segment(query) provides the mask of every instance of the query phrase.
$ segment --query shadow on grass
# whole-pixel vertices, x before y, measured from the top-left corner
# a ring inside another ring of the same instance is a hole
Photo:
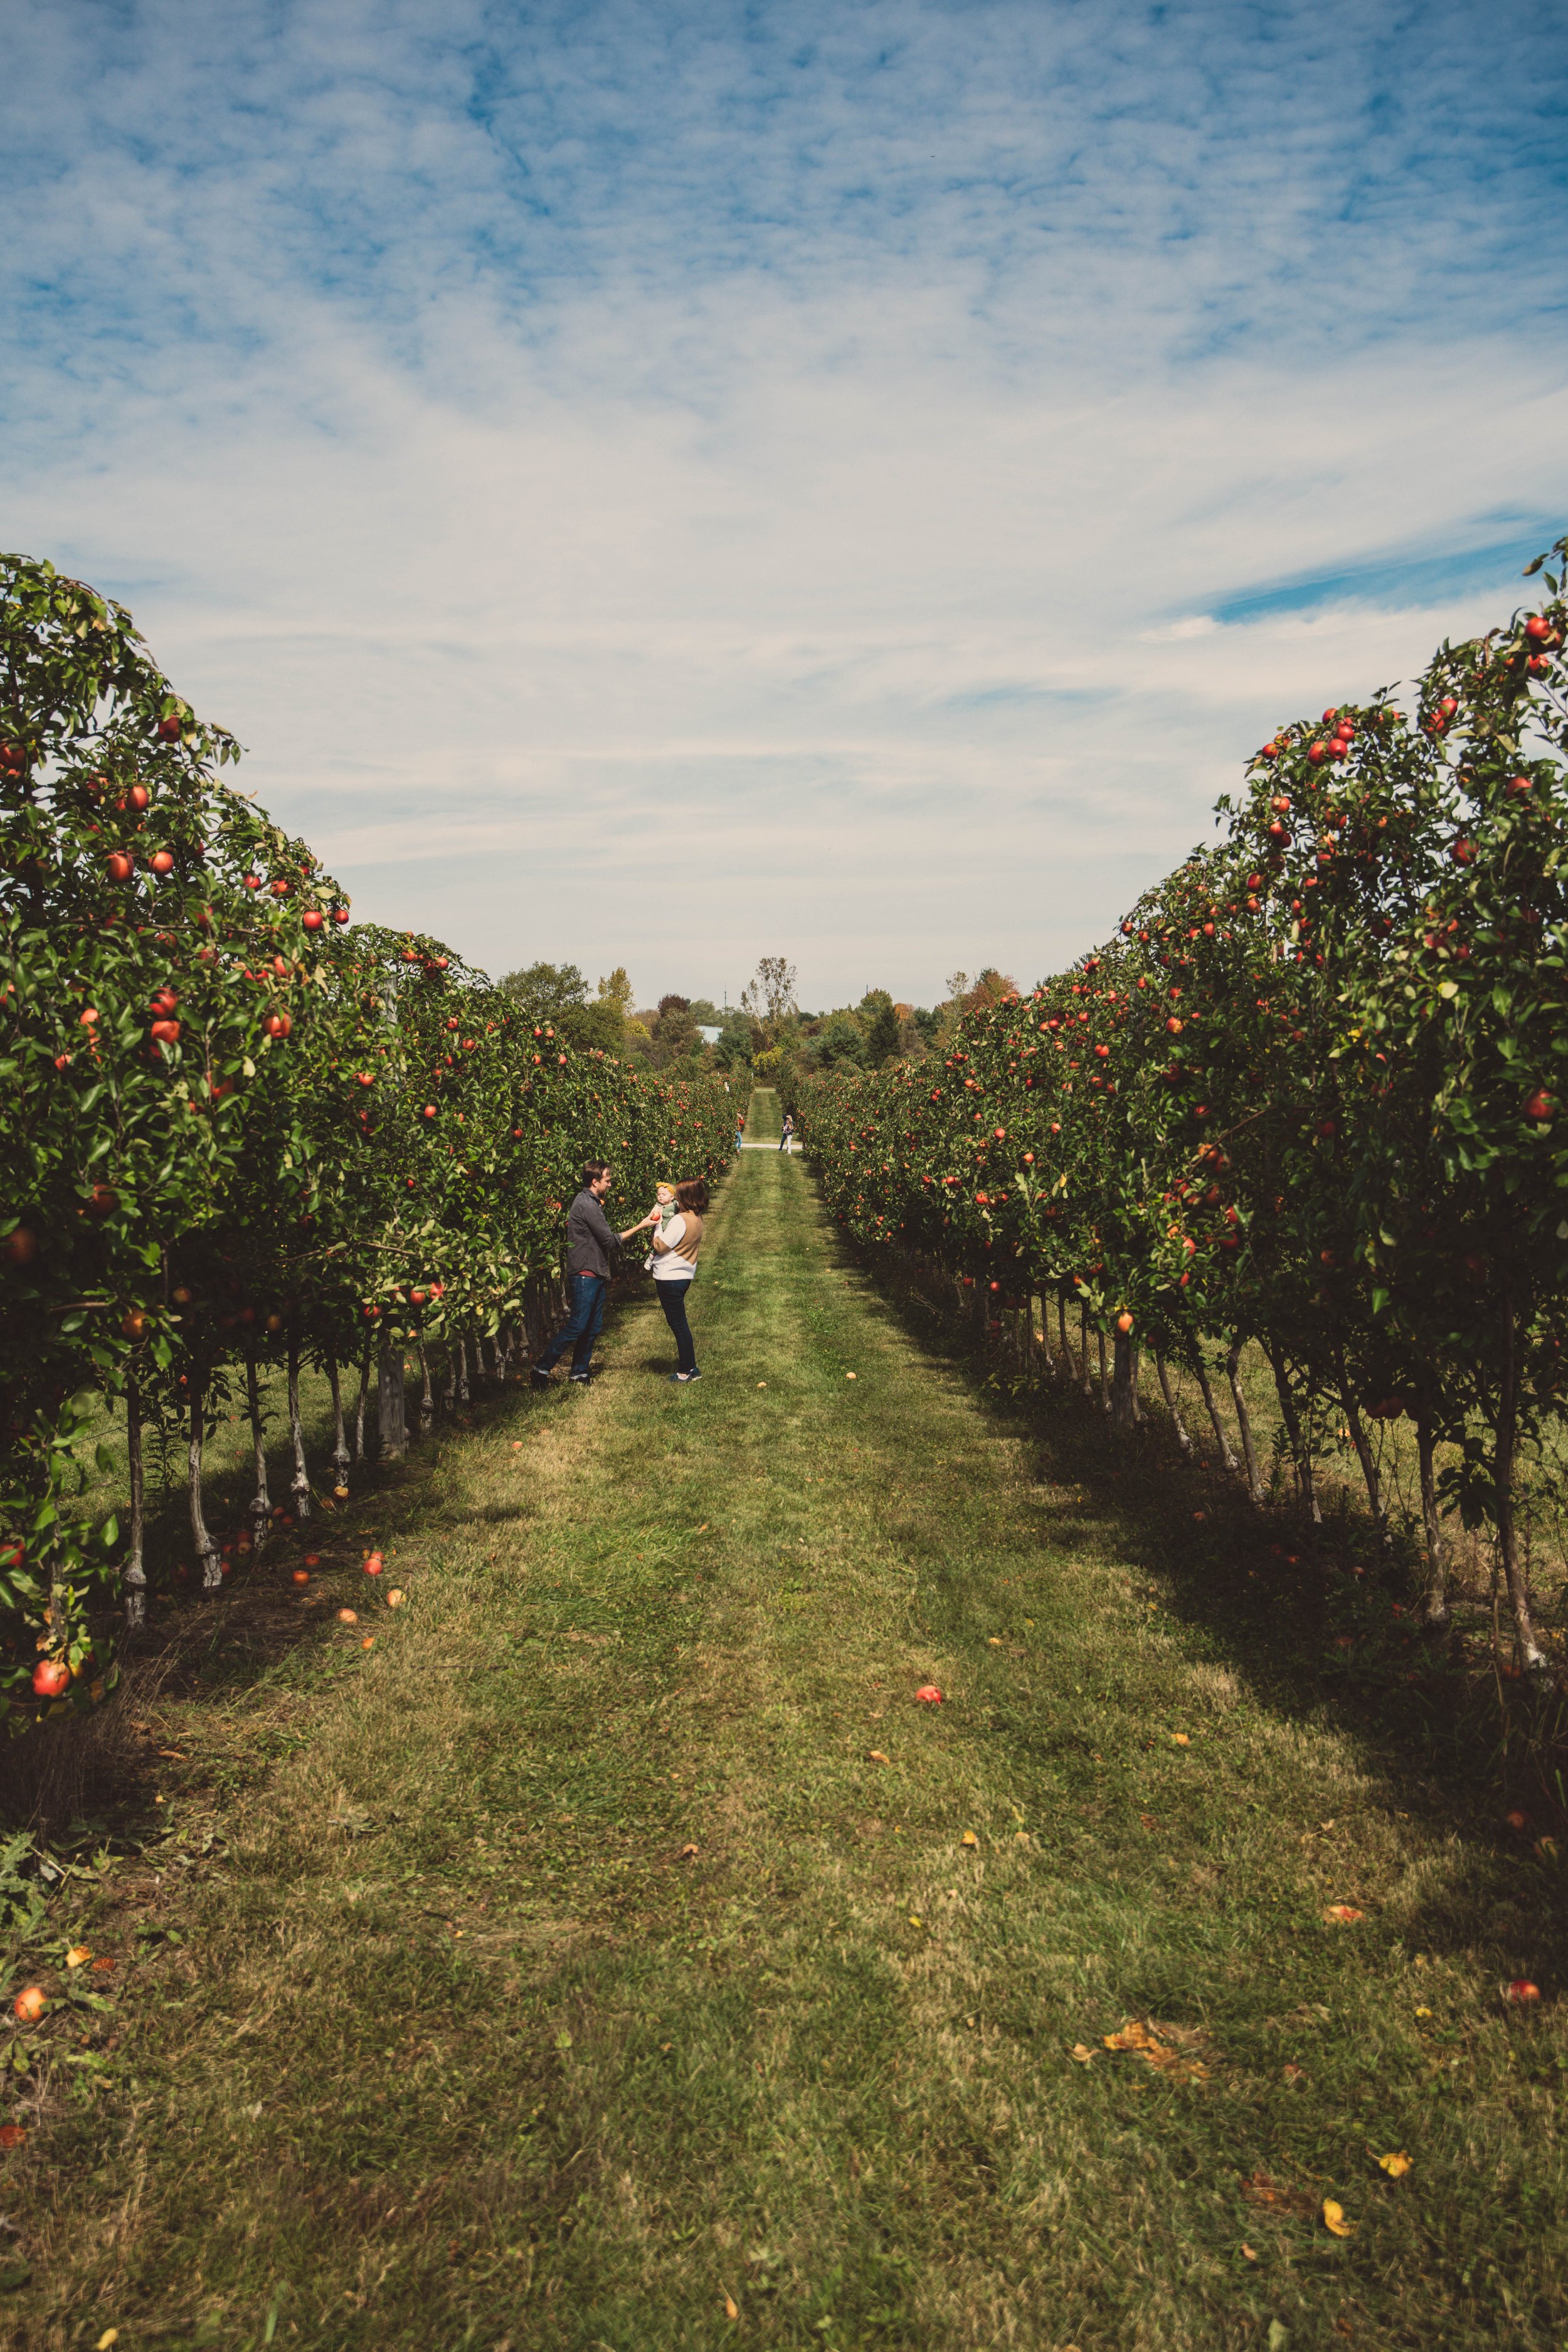
[[[161,1704],[205,1698],[228,1709],[239,1698],[268,1699],[294,1718],[314,1696],[287,1672],[301,1649],[316,1646],[330,1609],[353,1599],[363,1542],[397,1505],[404,1534],[417,1538],[438,1515],[437,1469],[442,1445],[502,1425],[515,1428],[520,1412],[552,1409],[547,1396],[531,1397],[526,1370],[503,1384],[484,1381],[468,1404],[419,1435],[417,1395],[410,1391],[410,1452],[403,1463],[362,1460],[351,1471],[352,1498],[337,1504],[328,1473],[333,1429],[325,1380],[310,1377],[304,1412],[308,1459],[315,1468],[310,1519],[280,1527],[250,1566],[235,1566],[210,1595],[178,1576],[192,1554],[186,1494],[172,1475],[184,1452],[168,1448],[167,1477],[149,1486],[144,1551],[149,1579],[147,1623],[120,1639],[121,1681],[110,1701],[92,1716],[42,1725],[0,1744],[0,1825],[29,1829],[45,1841],[68,1839],[86,1824],[108,1842],[138,1845],[155,1820],[156,1798],[168,1775],[155,1720]],[[243,1530],[253,1482],[248,1423],[237,1417],[222,1425],[208,1450],[207,1522],[222,1544]],[[285,1423],[282,1440],[268,1444],[268,1490],[287,1497],[293,1465]],[[612,1306],[605,1336],[629,1341],[637,1327],[626,1314],[643,1302],[630,1286]],[[489,1506],[479,1516],[488,1523],[514,1526],[529,1517],[525,1509]],[[102,1435],[123,1454],[122,1431],[106,1417]],[[105,1475],[105,1508],[113,1498],[113,1472]]]
[[[1350,1736],[1399,1811],[1476,1840],[1512,1864],[1542,1832],[1564,1837],[1568,1748],[1561,1695],[1509,1689],[1501,1700],[1493,1673],[1477,1671],[1449,1637],[1419,1627],[1418,1561],[1397,1547],[1382,1556],[1369,1517],[1347,1508],[1315,1528],[1304,1515],[1279,1506],[1254,1507],[1238,1481],[1183,1454],[1163,1401],[1142,1400],[1142,1424],[1125,1434],[1111,1429],[1099,1397],[1068,1374],[1023,1376],[926,1297],[898,1263],[870,1257],[837,1232],[828,1245],[839,1270],[858,1277],[933,1368],[958,1374],[999,1423],[1026,1437],[1037,1478],[1078,1492],[1090,1507],[1057,1522],[1063,1548],[1103,1547],[1160,1585],[1163,1606],[1201,1635],[1205,1650],[1274,1713],[1301,1723],[1327,1720]],[[1528,1835],[1508,1829],[1505,1811],[1528,1806]],[[1449,1934],[1436,1918],[1428,1930],[1435,1945]]]

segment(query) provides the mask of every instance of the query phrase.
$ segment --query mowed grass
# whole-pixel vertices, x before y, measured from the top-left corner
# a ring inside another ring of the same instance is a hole
[[[1499,1982],[1525,1972],[1556,1991],[1552,1868],[1320,1702],[1273,1635],[1264,1537],[1250,1612],[1191,1607],[1205,1534],[1179,1482],[1110,1479],[1079,1408],[1042,1431],[985,1396],[842,1258],[799,1161],[743,1157],[715,1213],[692,1307],[704,1381],[673,1390],[663,1318],[644,1299],[613,1318],[598,1386],[500,1404],[389,1485],[336,1544],[327,1591],[364,1612],[353,1629],[302,1603],[300,1638],[252,1668],[221,1645],[144,1709],[141,1822],[167,1831],[58,1921],[116,1960],[105,2074],[58,2065],[44,2116],[0,2175],[31,2279],[0,2305],[6,2341],[27,2347],[298,2345],[315,2347],[1548,2347],[1568,2336],[1557,2006],[1508,2009]],[[366,1602],[354,1560],[373,1532],[388,1545],[405,1607]],[[1167,2056],[1103,2047],[1131,2019]]]

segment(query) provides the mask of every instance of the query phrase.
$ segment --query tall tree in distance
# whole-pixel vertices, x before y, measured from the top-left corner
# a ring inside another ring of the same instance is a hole
[[[634,992],[625,965],[616,967],[607,977],[602,975],[597,983],[597,1001],[611,1007],[618,1019],[624,1022],[630,1014],[634,1002]]]
[[[764,1031],[768,1044],[773,1043],[779,1027],[796,1013],[796,969],[784,956],[764,956],[759,960],[756,974],[742,992],[742,1009]]]

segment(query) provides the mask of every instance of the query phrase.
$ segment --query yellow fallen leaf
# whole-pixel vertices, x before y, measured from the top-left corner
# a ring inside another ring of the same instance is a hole
[[[1363,1915],[1360,1909],[1346,1904],[1335,1904],[1326,1907],[1322,1915],[1325,1921],[1341,1924],[1352,1924],[1361,1920]]]
[[[1069,2054],[1073,2060],[1086,2066],[1089,2065],[1098,2053],[1080,2042],[1073,2046]]]
[[[967,1848],[977,1848],[979,1843],[977,1834],[971,1830],[963,1832],[962,1844]]]
[[[1184,1748],[1191,1745],[1190,1737],[1184,1733],[1177,1732],[1171,1735],[1173,1744]]]
[[[1181,2082],[1202,2082],[1209,2079],[1209,2069],[1202,2061],[1193,2058],[1162,2042],[1144,2021],[1130,2018],[1117,2033],[1102,2037],[1104,2047],[1111,2052],[1136,2053],[1149,2065]]]
[[[1346,2221],[1342,2209],[1339,2203],[1332,2200],[1324,2200],[1321,2210],[1322,2219],[1326,2229],[1336,2237],[1346,2238],[1352,2233],[1353,2225]]]
[[[988,1646],[1003,1646],[1000,1637],[987,1637],[988,1643]]]
[[[909,1915],[909,1924],[918,1927],[923,1924],[922,1919],[917,1915]]]
[[[66,1965],[68,1969],[75,1970],[86,1964],[91,1956],[89,1948],[84,1946],[77,1946],[69,1948],[66,1955]]]
[[[1146,2051],[1160,2047],[1157,2040],[1139,2020],[1129,2020],[1123,2028],[1115,2033],[1103,2037],[1104,2047],[1112,2051]]]
[[[765,1390],[768,1384],[764,1381],[756,1383],[758,1390]]]
[[[723,2299],[724,2313],[728,2320],[733,2321],[739,2318],[739,2308],[731,2295],[726,2291]]]
[[[1250,2262],[1256,2262],[1258,2258],[1257,2251],[1245,2242],[1241,2242],[1241,2251],[1245,2258]]]
[[[885,1752],[873,1748],[868,1754],[868,1760],[885,1765],[890,1763],[890,1759]]]
[[[112,2352],[112,2347],[119,2343],[120,2332],[117,2327],[110,2327],[103,2332],[97,2341],[94,2352]]]
[[[1377,2160],[1380,2167],[1391,2179],[1399,2179],[1412,2168],[1412,2160],[1406,2152],[1383,2154]]]
[[[1417,2006],[1413,2014],[1417,2018],[1430,2018],[1433,2014],[1431,2008],[1426,2006]]]

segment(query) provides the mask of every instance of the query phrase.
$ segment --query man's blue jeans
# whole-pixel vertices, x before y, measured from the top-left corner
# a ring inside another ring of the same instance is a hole
[[[549,1373],[569,1345],[574,1349],[570,1378],[583,1382],[588,1379],[590,1360],[603,1324],[607,1287],[605,1277],[581,1272],[569,1277],[569,1318],[535,1363],[534,1371]]]

